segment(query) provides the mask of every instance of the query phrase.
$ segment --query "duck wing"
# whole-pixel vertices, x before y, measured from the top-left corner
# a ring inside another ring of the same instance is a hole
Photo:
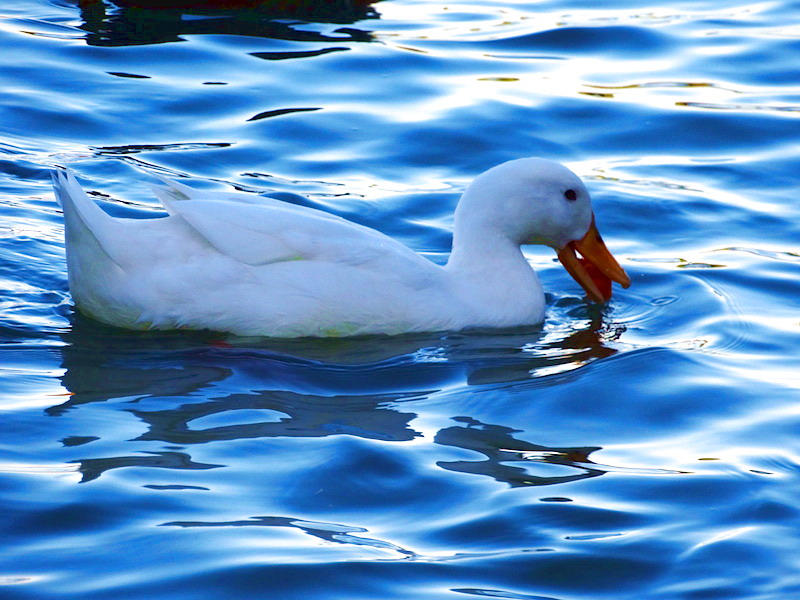
[[[287,203],[275,199],[238,193],[205,192],[162,178],[163,186],[155,187],[154,191],[169,213],[182,218],[218,251],[240,262],[254,266],[290,261],[318,261],[378,269],[392,269],[397,276],[397,270],[424,271],[433,264],[403,244],[377,231],[323,211]]]

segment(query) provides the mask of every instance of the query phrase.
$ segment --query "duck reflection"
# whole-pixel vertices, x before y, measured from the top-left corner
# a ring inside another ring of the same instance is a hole
[[[296,518],[273,516],[257,516],[249,519],[232,521],[179,521],[163,523],[165,527],[200,528],[231,527],[267,527],[294,528],[314,537],[330,543],[345,544],[361,546],[368,546],[384,550],[394,551],[407,558],[421,558],[417,553],[387,541],[352,534],[366,533],[368,530],[362,527],[357,527],[325,522],[315,522]]]
[[[340,24],[352,24],[359,20],[378,17],[370,2],[359,0],[323,0],[290,2],[271,0],[77,0],[83,22],[82,28],[87,32],[86,41],[89,45],[104,46],[119,46],[152,44],[181,41],[183,35],[222,34],[260,37],[298,41],[371,41],[371,34],[358,29],[343,27],[334,31],[335,35],[326,35],[279,19],[293,19]]]
[[[516,439],[512,434],[521,432],[504,426],[485,424],[469,417],[455,417],[454,421],[466,424],[442,429],[435,435],[434,443],[461,448],[481,453],[487,458],[481,461],[467,461],[437,462],[438,467],[457,472],[484,475],[514,487],[553,485],[602,475],[606,471],[595,468],[588,456],[600,447],[551,448]],[[536,475],[529,472],[529,466],[536,463],[566,467],[579,472],[562,475]]]
[[[537,330],[521,334],[460,334],[329,340],[250,340],[223,337],[212,332],[128,332],[100,325],[76,315],[71,331],[62,335],[62,383],[69,393],[68,401],[46,409],[50,416],[61,416],[72,410],[89,410],[89,405],[114,400],[114,406],[146,426],[146,431],[124,443],[126,448],[139,447],[142,451],[106,458],[89,458],[78,460],[84,481],[91,481],[110,469],[134,466],[182,469],[210,469],[221,465],[194,462],[185,447],[210,442],[282,437],[321,437],[339,435],[395,442],[409,441],[422,435],[411,426],[417,414],[404,408],[447,387],[520,381],[541,384],[549,378],[536,375],[541,370],[569,370],[615,351],[605,344],[612,334],[598,321],[558,339]],[[482,424],[465,416],[458,421],[467,425],[445,428],[436,435],[435,443],[475,450],[487,456],[487,461],[442,463],[438,466],[449,470],[488,475],[514,485],[556,483],[595,475],[586,456],[595,449],[551,449],[513,439],[511,429]],[[532,478],[522,467],[508,466],[505,461],[531,460],[519,454],[532,452],[549,453],[544,462],[574,466],[580,462],[582,473],[559,477]],[[80,431],[64,447],[95,448],[119,434],[111,428],[107,431]],[[87,419],[96,428],[106,419]]]
[[[194,462],[189,455],[181,452],[164,451],[160,452],[144,452],[140,455],[104,458],[92,458],[79,461],[79,471],[82,475],[81,483],[84,483],[96,479],[105,472],[113,469],[127,467],[144,467],[187,470],[206,470],[221,467],[221,465]]]
[[[62,360],[61,365],[65,370],[60,382],[68,391],[68,401],[48,408],[45,413],[58,417],[76,406],[118,398],[138,398],[156,395],[180,397],[231,377],[230,369],[213,365],[195,365],[190,369],[186,369],[181,358],[188,349],[210,343],[213,338],[202,333],[190,336],[156,335],[125,332],[98,324],[76,313],[73,317],[73,329],[61,336],[64,346],[61,350]]]
[[[419,435],[408,424],[416,415],[386,408],[386,404],[395,400],[407,399],[407,394],[392,394],[360,396],[338,396],[328,397],[301,394],[285,391],[261,391],[254,394],[236,394],[196,404],[188,404],[162,411],[130,411],[149,426],[149,431],[136,439],[140,440],[157,440],[179,445],[205,443],[212,441],[276,437],[319,437],[341,434],[388,441],[408,441]],[[235,411],[271,411],[277,414],[275,420],[200,428],[192,427],[192,423],[205,419],[232,417]]]

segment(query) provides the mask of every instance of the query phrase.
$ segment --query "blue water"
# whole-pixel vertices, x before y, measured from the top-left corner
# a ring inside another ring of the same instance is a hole
[[[22,0],[0,6],[0,361],[0,599],[251,598],[300,599],[786,599],[800,596],[800,35],[797,2],[460,1],[385,0],[369,10],[321,19],[261,11],[192,15],[84,6],[65,0]],[[451,334],[346,340],[233,339],[213,333],[127,333],[74,315],[66,283],[62,220],[48,181],[51,166],[69,165],[100,204],[113,215],[157,216],[146,173],[159,172],[200,188],[303,195],[308,204],[378,228],[438,262],[447,259],[453,204],[474,175],[504,160],[531,155],[562,161],[584,178],[593,194],[599,227],[634,282],[605,308],[591,307],[548,249],[526,251],[549,293],[547,319],[542,328],[499,334]]]

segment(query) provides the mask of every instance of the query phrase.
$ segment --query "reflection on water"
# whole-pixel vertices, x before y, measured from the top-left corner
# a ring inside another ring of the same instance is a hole
[[[79,460],[79,470],[82,475],[81,482],[87,482],[96,479],[105,472],[114,469],[126,467],[142,467],[185,470],[203,470],[217,468],[222,465],[198,463],[193,461],[187,453],[163,451],[161,452],[143,452],[141,456],[128,456],[85,459]]]
[[[329,397],[299,394],[287,391],[271,390],[244,394],[234,394],[207,402],[183,405],[177,408],[163,411],[131,411],[149,426],[149,431],[136,440],[157,440],[175,444],[195,444],[213,441],[285,436],[292,437],[316,437],[341,434],[390,441],[403,441],[412,439],[418,434],[407,426],[416,415],[412,413],[404,413],[384,408],[385,404],[394,400],[408,398],[407,394],[393,394],[361,396],[335,396]],[[201,428],[192,427],[192,422],[220,415],[230,416],[234,411],[270,410],[285,415],[274,421]]]
[[[276,20],[289,18],[349,25],[359,20],[379,17],[376,11],[366,2],[348,0],[303,2],[284,2],[269,0],[257,3],[244,2],[237,6],[230,0],[218,2],[207,0],[172,0],[160,3],[171,8],[158,7],[159,2],[151,0],[114,0],[115,7],[101,0],[78,0],[87,44],[97,46],[120,46],[154,44],[182,41],[184,35],[211,35],[215,34],[236,35],[309,42],[320,41],[341,41],[362,42],[371,40],[371,36],[367,31],[346,27],[337,29],[334,36],[316,32],[296,22],[292,23]]]
[[[404,558],[419,558],[415,552],[382,540],[353,535],[355,533],[364,533],[368,530],[364,528],[330,523],[313,522],[295,518],[271,516],[259,516],[244,520],[215,522],[207,521],[183,521],[169,522],[162,525],[167,527],[171,526],[187,528],[220,527],[278,527],[295,528],[305,533],[327,542],[365,546],[397,552]]]
[[[455,421],[466,424],[466,427],[456,426],[440,430],[434,440],[438,444],[457,447],[481,453],[487,458],[482,461],[466,461],[438,462],[437,466],[457,472],[487,475],[498,481],[508,483],[511,487],[551,485],[602,475],[604,471],[593,468],[589,455],[600,448],[594,447],[552,448],[538,445],[514,438],[512,434],[521,432],[508,427],[485,424],[468,417],[454,417]],[[564,466],[577,469],[582,472],[563,475],[537,475],[529,473],[524,465],[525,461],[532,460],[546,464]]]
[[[148,429],[130,442],[162,442],[170,445],[170,451],[141,451],[139,455],[80,459],[83,481],[92,481],[108,470],[128,466],[185,469],[210,469],[221,465],[194,462],[184,446],[223,441],[278,437],[295,438],[346,435],[367,439],[400,442],[412,440],[423,435],[411,425],[417,414],[402,409],[405,403],[423,399],[450,385],[490,385],[530,379],[576,367],[616,351],[607,345],[612,338],[599,317],[589,321],[585,328],[559,336],[538,329],[525,334],[454,334],[330,340],[260,340],[226,337],[210,332],[184,333],[149,333],[127,332],[98,325],[76,314],[72,330],[62,335],[62,384],[70,393],[68,401],[45,409],[49,416],[62,416],[81,405],[124,399],[123,410],[139,419]],[[435,443],[481,452],[488,460],[481,462],[439,462],[439,466],[448,470],[487,475],[515,486],[553,484],[601,474],[592,468],[587,456],[597,448],[548,448],[512,438],[513,430],[463,417],[455,419],[468,426],[443,428],[435,437]],[[519,453],[542,452],[543,462],[578,468],[580,473],[561,476],[532,476],[523,467],[506,465],[508,461],[531,460]],[[82,446],[105,438],[103,430],[63,439],[64,446]]]

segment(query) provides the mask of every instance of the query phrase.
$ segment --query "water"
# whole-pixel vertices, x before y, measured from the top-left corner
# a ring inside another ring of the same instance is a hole
[[[0,7],[0,252],[0,393],[0,597],[18,599],[196,598],[465,599],[782,599],[800,597],[800,408],[800,209],[797,201],[800,130],[800,34],[796,2],[570,2],[386,0],[363,13],[320,19],[252,12],[189,16],[76,5],[66,0],[25,0]],[[585,178],[594,196],[599,225],[634,282],[603,309],[587,305],[548,249],[528,252],[548,291],[548,319],[541,328],[501,334],[454,334],[344,340],[244,340],[208,333],[126,333],[73,315],[66,283],[61,216],[51,194],[49,168],[68,164],[105,209],[116,215],[151,217],[159,210],[147,186],[147,171],[186,178],[195,187],[304,195],[306,203],[380,229],[439,262],[447,259],[453,205],[475,174],[504,160],[535,154],[564,162]]]

